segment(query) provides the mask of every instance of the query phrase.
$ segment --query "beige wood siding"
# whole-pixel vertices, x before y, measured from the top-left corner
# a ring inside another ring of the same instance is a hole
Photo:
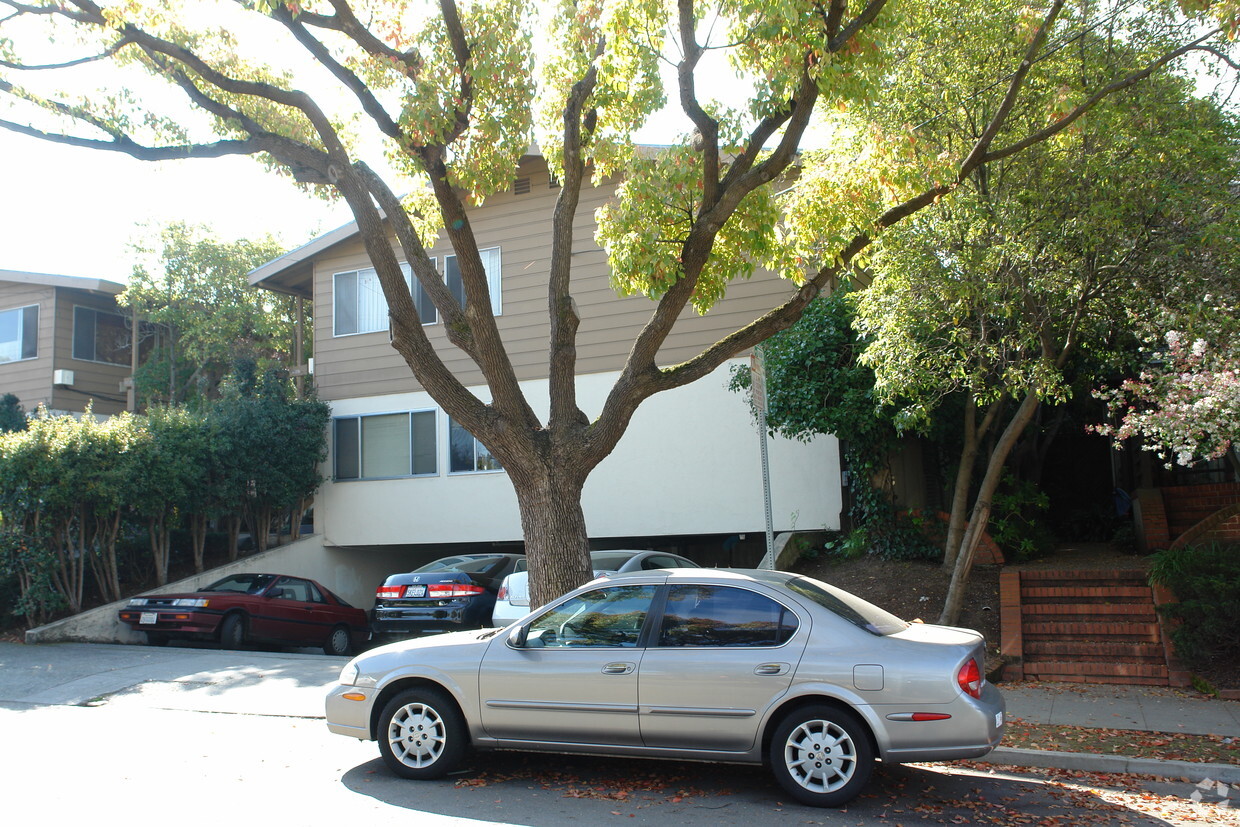
[[[25,411],[32,414],[41,403],[52,407],[52,393],[54,306],[55,288],[41,285],[7,282],[0,282],[0,312],[33,305],[39,306],[39,332],[36,358],[0,364],[0,395],[11,392],[18,397]]]
[[[497,322],[519,380],[538,379],[547,376],[547,285],[550,250],[549,221],[559,189],[551,186],[544,165],[540,161],[524,164],[519,175],[530,178],[530,192],[522,195],[500,194],[470,214],[479,247],[501,247],[502,313]],[[324,252],[314,261],[315,379],[321,398],[332,400],[421,390],[407,366],[390,345],[388,331],[333,337],[332,275],[370,266],[362,244],[356,237]],[[619,298],[611,288],[605,255],[594,240],[594,211],[614,195],[614,186],[585,189],[575,223],[573,293],[582,321],[578,334],[578,374],[597,373],[621,368],[634,339],[656,305],[645,297]],[[688,309],[660,352],[660,364],[669,365],[689,359],[711,343],[761,315],[791,293],[793,286],[769,273],[731,284],[726,298],[704,317]],[[427,326],[427,333],[450,369],[466,385],[482,384],[482,375],[464,354],[447,342],[441,324]],[[431,250],[442,273],[444,256],[453,252],[443,235]]]
[[[113,297],[63,288],[57,291],[55,322],[55,344],[54,369],[73,370],[74,382],[71,388],[54,388],[55,407],[65,410],[83,411],[88,401],[93,402],[93,412],[104,417],[126,410],[126,393],[120,389],[120,382],[132,372],[129,365],[114,365],[73,358],[74,308],[81,306],[115,314],[125,315],[117,305]]]

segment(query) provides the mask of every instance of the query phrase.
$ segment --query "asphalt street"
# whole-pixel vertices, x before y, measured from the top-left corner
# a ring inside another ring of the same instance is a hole
[[[563,825],[578,821],[656,824],[754,824],[777,820],[801,824],[891,825],[895,823],[1036,824],[1238,824],[1236,810],[1191,798],[1201,790],[1187,782],[999,769],[982,764],[879,766],[868,792],[843,811],[807,809],[783,800],[773,782],[761,768],[507,753],[478,755],[463,772],[437,782],[408,782],[389,775],[381,764],[375,744],[331,735],[322,722],[322,698],[345,660],[316,654],[69,644],[34,646],[0,643],[0,792],[6,814],[43,813],[56,822],[71,816],[104,825],[169,820],[222,821],[231,825],[344,823],[362,825],[463,824]]]

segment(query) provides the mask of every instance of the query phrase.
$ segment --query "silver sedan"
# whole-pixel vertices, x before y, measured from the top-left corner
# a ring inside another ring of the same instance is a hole
[[[839,807],[858,795],[870,777],[875,759],[896,763],[981,757],[1000,743],[1004,725],[1004,704],[999,691],[984,679],[984,640],[976,631],[906,622],[840,589],[791,573],[749,570],[677,569],[626,573],[592,581],[506,629],[452,633],[379,647],[351,660],[325,702],[328,728],[338,734],[376,741],[386,765],[398,775],[416,779],[437,778],[457,768],[469,749],[505,749],[768,764],[781,787],[800,803]]]

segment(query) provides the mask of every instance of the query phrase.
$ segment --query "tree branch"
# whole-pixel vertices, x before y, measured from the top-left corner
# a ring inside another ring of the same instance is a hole
[[[703,156],[703,206],[713,205],[718,190],[720,163],[718,136],[718,122],[707,114],[697,100],[695,86],[695,70],[705,50],[697,43],[696,35],[694,0],[678,0],[678,20],[682,58],[677,67],[679,97],[682,109],[694,124],[701,141],[700,150]]]
[[[328,49],[301,24],[301,15],[295,17],[285,6],[277,6],[270,15],[286,27],[298,42],[333,74],[358,100],[363,109],[371,118],[382,133],[394,139],[401,140],[402,131],[367,86],[356,74],[337,61]],[[350,27],[341,26],[340,30],[354,37]],[[390,56],[384,51],[383,57]]]
[[[566,102],[563,118],[563,175],[552,218],[552,241],[548,287],[549,337],[548,345],[550,424],[554,432],[573,423],[584,425],[587,418],[579,408],[576,393],[576,339],[580,318],[571,294],[572,249],[574,236],[574,221],[586,172],[583,145],[593,127],[594,110],[585,109],[598,82],[598,59],[591,61],[585,76],[575,83]],[[600,36],[595,52],[595,58],[602,57],[606,43]]]
[[[1027,76],[1034,62],[1063,6],[1063,0],[1056,0],[1049,9],[1028,47],[1024,57],[1009,81],[1007,90],[997,110],[961,166],[961,180],[974,169],[987,161],[986,154],[992,142],[1012,111]]]
[[[1001,150],[985,153],[981,163],[987,163],[1005,158],[1031,146],[1044,141],[1065,129],[1107,97],[1117,92],[1130,87],[1151,75],[1160,68],[1189,52],[1200,48],[1200,44],[1219,34],[1220,30],[1215,29],[1191,43],[1170,52],[1153,61],[1144,68],[1104,87],[1054,123]]]

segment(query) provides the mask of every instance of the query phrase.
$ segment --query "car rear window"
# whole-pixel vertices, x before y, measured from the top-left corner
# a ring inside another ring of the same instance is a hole
[[[596,570],[614,571],[618,570],[634,556],[636,556],[631,553],[609,554],[591,553],[591,565]]]
[[[240,575],[233,575],[217,581],[201,590],[207,592],[231,592],[255,594],[260,592],[274,579],[274,575],[264,574],[244,574]]]
[[[897,617],[856,596],[811,578],[800,577],[787,582],[786,587],[795,593],[814,602],[853,624],[874,635],[888,635],[897,633],[907,628],[909,624]]]
[[[457,571],[468,573],[486,572],[505,561],[504,557],[482,557],[451,560],[441,560],[435,561],[415,570],[424,573],[428,572]]]

